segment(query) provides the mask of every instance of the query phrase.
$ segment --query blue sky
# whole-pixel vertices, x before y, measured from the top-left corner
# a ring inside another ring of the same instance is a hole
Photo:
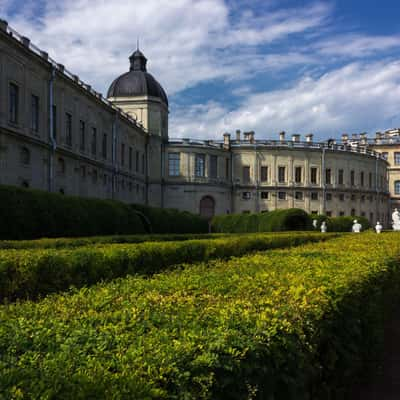
[[[0,13],[13,27],[99,91],[105,93],[114,78],[128,69],[128,58],[136,45],[136,38],[140,37],[141,49],[148,58],[148,69],[165,88],[170,100],[170,137],[221,138],[223,132],[233,132],[237,129],[256,131],[256,138],[276,138],[279,131],[304,134],[313,132],[318,139],[338,137],[343,133],[373,132],[400,126],[400,7],[397,0],[315,1],[283,0],[246,1],[239,0],[148,0],[144,2],[92,0],[24,0],[0,0]]]

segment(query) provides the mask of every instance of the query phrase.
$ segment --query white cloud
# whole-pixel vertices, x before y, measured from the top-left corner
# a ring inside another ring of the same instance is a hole
[[[400,114],[398,108],[398,99],[400,95],[400,61],[387,63],[382,62],[365,65],[353,63],[334,71],[329,72],[318,78],[305,77],[290,88],[250,95],[233,111],[220,104],[210,103],[203,106],[196,106],[186,109],[184,113],[177,110],[173,117],[170,130],[171,136],[221,139],[223,131],[233,132],[237,129],[255,130],[258,138],[277,139],[277,132],[284,130],[291,133],[304,133],[313,132],[320,138],[329,136],[336,137],[345,132],[372,131],[389,127],[400,123]]]
[[[322,3],[317,3],[307,8],[294,8],[269,11],[262,15],[256,15],[244,8],[239,18],[232,18],[228,4],[221,0],[149,0],[145,2],[132,2],[124,0],[70,0],[65,2],[50,0],[44,0],[44,11],[34,10],[35,1],[28,2],[20,14],[8,16],[12,26],[48,52],[55,59],[90,83],[98,90],[104,92],[114,78],[128,69],[128,57],[135,48],[138,36],[144,52],[149,59],[149,69],[163,85],[170,95],[202,82],[215,79],[236,79],[272,68],[286,68],[279,60],[283,57],[293,63],[306,61],[308,57],[292,52],[287,55],[265,55],[257,51],[254,46],[286,38],[293,33],[300,33],[319,26],[326,18],[330,8]]]

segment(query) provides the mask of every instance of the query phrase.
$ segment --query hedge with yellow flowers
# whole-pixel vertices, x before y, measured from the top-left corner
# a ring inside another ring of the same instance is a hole
[[[150,278],[132,277],[49,297],[37,303],[29,302],[0,306],[0,397],[19,399],[128,399],[260,399],[289,400],[346,398],[343,389],[371,356],[382,336],[382,321],[386,302],[398,303],[400,275],[399,265],[400,241],[396,233],[377,235],[366,233],[342,236],[325,242],[308,244],[295,248],[269,251],[226,261],[217,260],[159,274]]]
[[[284,234],[279,235],[265,234],[258,234],[242,235],[200,240],[190,240],[175,242],[148,242],[133,244],[106,244],[90,245],[73,248],[51,248],[16,249],[0,250],[0,301],[13,300],[20,298],[29,298],[33,299],[46,294],[67,289],[72,285],[78,287],[94,284],[102,280],[109,280],[129,274],[152,274],[171,267],[176,264],[197,262],[211,259],[242,255],[249,252],[297,245],[305,242],[324,240],[334,236],[315,233]],[[53,244],[59,243],[56,239]]]

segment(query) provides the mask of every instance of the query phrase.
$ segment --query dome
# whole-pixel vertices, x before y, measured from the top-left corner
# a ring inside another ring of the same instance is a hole
[[[160,98],[168,107],[168,98],[163,88],[152,75],[147,72],[146,67],[147,60],[143,53],[138,50],[136,50],[129,59],[130,59],[130,71],[115,79],[108,91],[107,97],[122,97],[145,96],[150,96]]]

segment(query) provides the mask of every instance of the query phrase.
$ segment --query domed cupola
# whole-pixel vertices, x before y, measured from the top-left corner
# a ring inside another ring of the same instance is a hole
[[[143,53],[138,48],[130,57],[130,71],[122,75],[113,81],[108,91],[107,97],[110,98],[143,96],[148,96],[160,99],[164,104],[168,106],[168,98],[163,88],[151,74],[147,72],[146,66],[147,60]]]

